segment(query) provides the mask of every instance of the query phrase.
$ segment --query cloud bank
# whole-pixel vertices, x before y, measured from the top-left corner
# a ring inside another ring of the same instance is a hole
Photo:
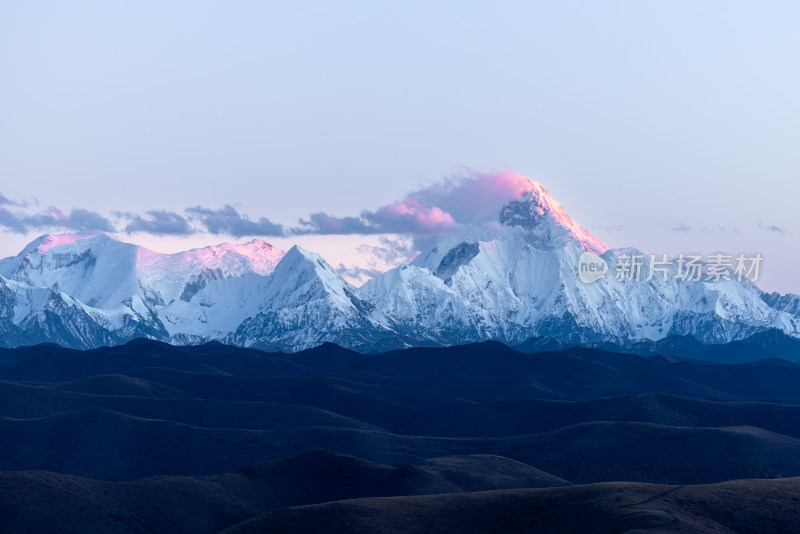
[[[134,214],[128,214],[130,221],[124,228],[125,233],[131,234],[140,233],[146,233],[159,236],[174,235],[180,236],[190,235],[195,232],[186,218],[177,213],[164,210],[153,210],[145,212],[145,216]]]
[[[322,234],[406,234],[424,236],[451,232],[459,229],[479,215],[531,191],[532,187],[531,179],[509,170],[493,173],[478,173],[470,171],[462,175],[449,177],[439,182],[413,191],[403,200],[386,205],[374,210],[363,210],[359,216],[336,217],[323,212],[311,214],[308,219],[301,219],[301,228],[293,229],[293,233]]]
[[[192,206],[179,211],[163,210],[149,210],[142,213],[114,212],[110,218],[84,208],[75,208],[66,215],[55,206],[38,213],[27,213],[25,204],[13,201],[0,193],[0,230],[23,234],[35,232],[69,231],[74,232],[119,232],[129,234],[147,234],[157,236],[189,236],[201,234],[224,235],[240,238],[245,236],[284,237],[299,235],[397,234],[410,236],[429,237],[459,230],[477,215],[517,197],[530,190],[532,186],[529,178],[509,170],[493,173],[479,173],[468,171],[459,176],[451,176],[437,183],[414,190],[401,200],[389,203],[374,209],[366,209],[357,215],[337,216],[324,212],[317,212],[299,219],[296,225],[284,225],[273,222],[266,217],[251,218],[228,203],[221,208]]]
[[[284,235],[285,231],[282,225],[273,223],[266,218],[262,217],[254,221],[241,214],[232,205],[226,205],[221,209],[211,209],[198,206],[187,208],[185,212],[198,221],[205,231],[211,234],[223,234],[235,237],[252,236],[279,236]]]
[[[10,210],[6,208],[0,208],[0,227],[13,233],[25,234],[35,231],[50,231],[54,230],[76,232],[114,232],[115,228],[111,221],[100,214],[84,209],[74,209],[67,215],[57,208],[51,207],[45,211],[33,214]]]
[[[492,209],[498,208],[503,204],[533,190],[531,178],[509,170],[499,172],[491,173],[479,173],[470,171],[463,175],[452,176],[432,185],[418,189],[410,194],[409,198],[424,205],[435,206],[449,214],[457,223],[467,224],[477,216]]]

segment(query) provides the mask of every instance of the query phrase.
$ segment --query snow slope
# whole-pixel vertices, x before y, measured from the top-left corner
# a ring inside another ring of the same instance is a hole
[[[621,342],[662,339],[669,335],[691,335],[706,343],[723,343],[773,328],[800,338],[800,296],[765,294],[748,280],[688,281],[677,279],[677,265],[671,264],[665,280],[659,275],[651,277],[645,264],[640,281],[616,280],[613,270],[621,255],[642,254],[634,249],[611,250],[572,219],[541,185],[533,181],[523,195],[483,214],[426,249],[409,265],[400,265],[356,289],[345,281],[318,255],[293,246],[287,253],[259,239],[243,245],[226,244],[164,255],[102,234],[42,236],[25,247],[17,256],[0,260],[0,347],[51,341],[78,348],[117,343],[144,336],[180,344],[217,340],[249,346],[292,351],[330,341],[363,351],[413,345],[444,345],[494,339],[513,344],[544,336],[565,342]],[[579,259],[586,251],[600,256],[610,269],[606,277],[588,285],[578,279]]]

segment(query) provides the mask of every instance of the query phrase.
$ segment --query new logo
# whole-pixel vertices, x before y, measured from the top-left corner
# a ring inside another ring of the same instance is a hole
[[[581,281],[588,284],[604,278],[609,269],[608,264],[600,257],[588,251],[582,253],[578,262],[578,276]]]

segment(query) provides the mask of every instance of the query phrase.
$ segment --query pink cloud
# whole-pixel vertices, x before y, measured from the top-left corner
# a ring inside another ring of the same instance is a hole
[[[296,234],[375,234],[388,233],[426,235],[444,233],[455,230],[472,221],[476,215],[498,208],[508,202],[524,195],[537,187],[536,183],[527,177],[509,170],[492,173],[480,173],[469,171],[466,175],[448,178],[430,186],[418,189],[402,200],[382,206],[376,210],[364,210],[359,216],[337,217],[321,212],[311,214],[308,219],[300,219],[301,226],[289,231]]]
[[[408,196],[423,205],[432,206],[437,206],[451,215],[457,223],[466,223],[472,220],[475,216],[494,208],[498,208],[505,203],[520,197],[536,188],[535,183],[530,178],[507,169],[499,172],[489,173],[481,173],[470,171],[465,175],[450,177],[436,184],[417,190]]]
[[[454,229],[459,226],[450,214],[437,206],[426,206],[410,198],[406,198],[402,201],[384,206],[372,213],[364,213],[365,217],[372,223],[382,228],[389,233],[415,233],[424,234],[446,232]]]

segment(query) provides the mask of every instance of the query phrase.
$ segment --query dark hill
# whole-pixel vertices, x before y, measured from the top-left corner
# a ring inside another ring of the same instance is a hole
[[[543,489],[495,491],[461,494],[361,499],[282,509],[261,517],[248,520],[227,530],[224,534],[309,533],[367,533],[380,532],[398,534],[423,532],[434,533],[582,533],[589,532],[602,534],[633,533],[727,534],[736,533],[795,533],[800,522],[800,478],[778,480],[742,480],[702,486],[669,486],[621,482]]]

